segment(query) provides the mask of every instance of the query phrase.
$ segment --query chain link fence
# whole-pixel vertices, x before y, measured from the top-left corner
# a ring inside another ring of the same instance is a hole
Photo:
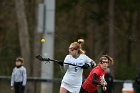
[[[51,80],[47,79],[43,79],[34,77],[28,77],[27,83],[25,91],[25,93],[32,93],[30,89],[34,90],[33,91],[33,93],[41,93],[40,91],[40,87],[41,83],[52,84],[53,84],[53,93],[59,93],[60,83],[61,85],[61,79],[55,79]],[[10,77],[8,76],[0,76],[0,93],[13,93],[15,92],[11,90],[10,87]],[[113,93],[122,93],[122,91],[124,80],[114,80],[113,91]],[[99,93],[102,93],[100,89],[102,88],[99,88]],[[47,92],[48,91],[44,92],[47,93]]]

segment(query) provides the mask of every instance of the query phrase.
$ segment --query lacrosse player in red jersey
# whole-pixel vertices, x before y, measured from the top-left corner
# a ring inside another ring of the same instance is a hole
[[[110,56],[106,55],[104,55],[100,57],[99,62],[99,63],[96,67],[92,69],[89,75],[82,85],[81,88],[80,93],[98,93],[97,89],[100,84],[105,92],[107,88],[106,87],[107,83],[104,78],[104,76],[106,72],[105,71],[109,66],[113,64],[113,60]]]

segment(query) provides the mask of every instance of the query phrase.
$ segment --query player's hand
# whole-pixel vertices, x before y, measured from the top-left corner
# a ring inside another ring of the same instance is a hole
[[[102,87],[103,91],[106,91],[107,89],[108,88],[104,86]]]
[[[81,67],[84,69],[88,69],[90,66],[86,63]]]
[[[14,88],[15,87],[11,86],[11,90],[14,90]]]
[[[107,82],[105,81],[101,81],[101,84],[104,88],[107,84]]]

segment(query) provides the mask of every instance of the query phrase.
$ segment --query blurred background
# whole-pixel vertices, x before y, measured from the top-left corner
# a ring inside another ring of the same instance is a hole
[[[57,64],[51,62],[49,63],[42,63],[35,58],[36,55],[40,55],[51,58],[59,60],[63,60],[68,53],[68,48],[71,43],[81,38],[85,40],[83,48],[86,52],[86,54],[94,60],[97,61],[100,56],[104,54],[107,54],[113,57],[115,61],[114,65],[110,69],[114,80],[113,91],[112,93],[122,93],[123,82],[126,80],[130,80],[134,83],[137,76],[140,72],[140,36],[140,0],[0,0],[0,93],[10,93],[14,92],[10,90],[10,77],[13,69],[15,65],[15,61],[16,57],[21,56],[25,59],[25,64],[24,64],[27,69],[28,76],[28,80],[26,88],[26,93],[58,93],[61,81],[64,74],[61,67]],[[85,79],[89,73],[91,69],[89,69],[83,72]],[[41,44],[40,40],[44,37],[45,42]]]

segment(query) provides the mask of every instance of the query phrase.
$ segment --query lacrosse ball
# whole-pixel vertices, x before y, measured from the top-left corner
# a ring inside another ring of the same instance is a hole
[[[44,43],[45,41],[45,39],[41,39],[41,42]]]

